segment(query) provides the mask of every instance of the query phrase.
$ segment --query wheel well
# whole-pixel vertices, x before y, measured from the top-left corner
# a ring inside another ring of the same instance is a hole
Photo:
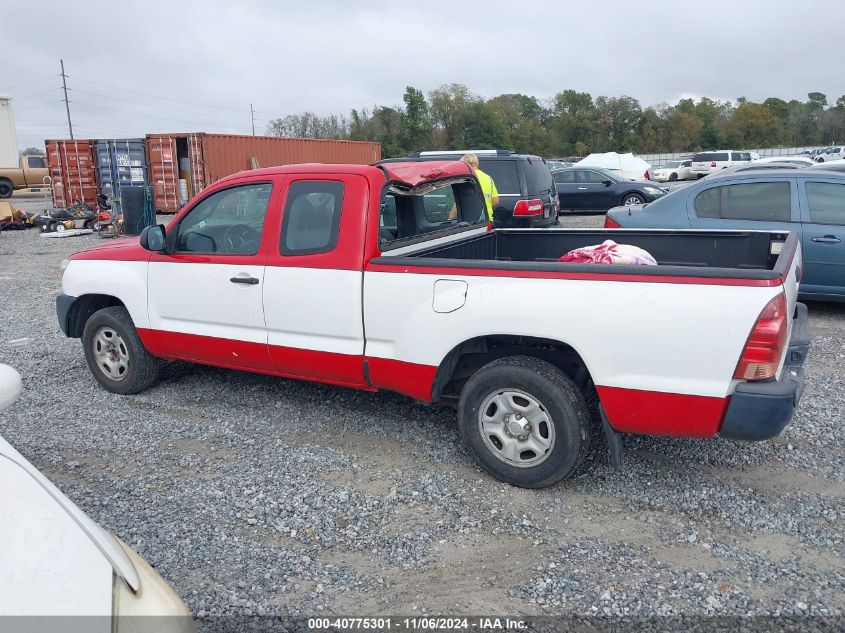
[[[475,372],[488,363],[506,356],[523,355],[536,357],[557,367],[565,374],[581,389],[592,412],[597,415],[598,398],[592,378],[584,361],[575,349],[562,342],[543,338],[509,335],[491,335],[468,340],[460,344],[450,351],[439,366],[432,388],[432,398],[434,402],[456,403],[464,385]]]
[[[120,306],[125,307],[122,301],[110,295],[92,294],[79,296],[72,306],[68,313],[67,319],[68,333],[68,337],[81,338],[86,322],[94,313],[103,308],[113,306]]]
[[[643,199],[645,199],[645,198],[644,194],[639,191],[635,190],[630,190],[625,193],[621,196],[621,200],[624,202],[625,199],[631,195],[635,195],[634,194]]]

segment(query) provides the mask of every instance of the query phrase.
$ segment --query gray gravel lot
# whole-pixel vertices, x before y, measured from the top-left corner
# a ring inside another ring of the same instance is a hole
[[[334,387],[176,363],[167,366],[160,384],[141,395],[121,397],[101,390],[89,374],[78,340],[64,339],[56,323],[54,299],[60,288],[58,265],[68,253],[99,242],[94,235],[51,241],[29,231],[0,235],[0,361],[16,367],[25,379],[22,399],[0,417],[0,432],[88,513],[139,551],[180,593],[195,614],[349,615],[455,613],[614,615],[845,615],[845,503],[845,374],[845,304],[811,304],[812,349],[806,366],[808,379],[797,417],[778,439],[762,443],[627,437],[625,471],[612,471],[602,446],[581,476],[546,490],[530,491],[505,486],[479,472],[460,443],[452,410],[422,406],[397,395],[361,393]],[[566,216],[565,226],[601,226],[603,216]]]

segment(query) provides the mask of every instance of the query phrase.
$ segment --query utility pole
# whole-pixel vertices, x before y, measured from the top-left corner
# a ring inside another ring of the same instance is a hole
[[[252,129],[252,135],[255,136],[255,120],[254,116],[255,112],[253,108],[253,104],[250,104],[251,115]]]
[[[65,104],[66,108],[67,118],[69,130],[70,139],[73,140],[74,138],[71,118],[67,93],[66,78],[63,61],[63,59],[60,59],[61,71],[61,75],[63,83],[64,99]]]

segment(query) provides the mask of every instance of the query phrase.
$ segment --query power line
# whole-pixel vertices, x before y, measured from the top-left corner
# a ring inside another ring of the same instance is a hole
[[[33,97],[38,96],[62,89],[58,87],[55,87],[50,89],[18,97],[18,96],[13,97],[13,101],[19,101]]]
[[[26,86],[45,81],[49,79],[54,79],[58,75],[50,75],[42,78],[6,87],[0,89],[0,93],[4,93],[10,90],[20,87]]]
[[[242,109],[238,108],[225,107],[217,105],[210,105],[184,100],[175,99],[168,97],[157,95],[152,95],[149,93],[120,87],[75,76],[72,76],[75,80],[93,84],[112,89],[119,90],[143,96],[149,99],[150,98],[175,102],[176,103],[191,105],[217,110],[225,110],[242,113]]]
[[[108,106],[73,100],[73,103],[92,108],[106,110],[116,112],[134,117],[148,118],[169,121],[176,121],[184,123],[197,123],[196,119],[191,119],[191,120],[168,116],[158,116],[150,114],[144,114],[136,112],[131,112]],[[230,125],[227,127],[243,127],[238,125]]]
[[[214,115],[213,113],[208,113],[197,111],[192,111],[160,105],[148,104],[146,105],[158,109],[171,110],[179,113],[198,116],[215,118],[217,116],[227,118],[231,115]],[[78,93],[95,96],[131,104],[138,105],[138,101],[136,100],[122,98],[75,88],[68,89],[74,94]],[[234,116],[227,120],[234,121]]]
[[[28,106],[23,108],[19,108],[15,107],[14,112],[18,113],[26,111],[40,108],[51,105],[55,105],[60,104],[65,102],[62,98],[58,100],[52,101],[44,103],[38,105]]]

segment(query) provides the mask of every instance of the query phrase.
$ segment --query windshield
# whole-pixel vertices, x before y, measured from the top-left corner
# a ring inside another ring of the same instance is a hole
[[[671,162],[667,162],[664,166],[664,168],[676,168],[680,166],[681,166],[681,161],[669,161]]]

